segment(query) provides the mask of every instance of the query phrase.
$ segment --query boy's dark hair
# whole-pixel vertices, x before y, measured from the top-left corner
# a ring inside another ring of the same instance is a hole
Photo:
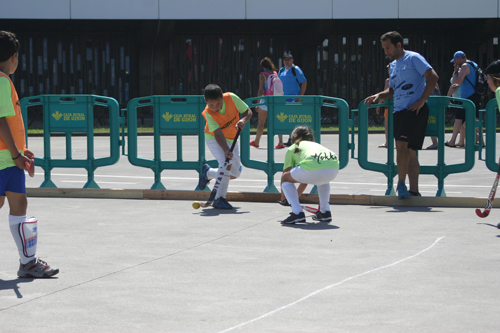
[[[19,41],[17,39],[15,34],[11,32],[5,31],[0,31],[0,62],[4,62],[6,61],[19,51],[20,45]]]
[[[205,87],[204,94],[205,100],[216,100],[220,98],[223,98],[223,94],[222,90],[218,85],[214,84],[210,84]]]
[[[403,39],[401,35],[397,32],[396,31],[392,31],[386,33],[381,36],[381,41],[385,41],[388,39],[390,39],[391,43],[396,47],[398,42],[402,44],[400,45],[403,46]]]

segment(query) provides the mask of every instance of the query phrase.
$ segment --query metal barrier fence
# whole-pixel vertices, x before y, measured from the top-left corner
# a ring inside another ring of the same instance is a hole
[[[41,167],[44,171],[45,179],[40,187],[52,188],[56,187],[51,178],[51,170],[56,167],[65,168],[83,168],[87,170],[88,179],[83,188],[100,188],[94,180],[94,172],[97,167],[112,165],[120,159],[119,148],[120,144],[119,137],[119,106],[116,100],[112,98],[93,95],[41,95],[22,99],[20,102],[24,123],[28,125],[29,113],[29,108],[42,106],[43,110],[44,154],[43,158],[35,157],[35,164]],[[102,158],[94,158],[94,119],[95,107],[104,107],[109,111],[110,145],[110,156]],[[71,139],[74,133],[85,133],[87,137],[87,157],[83,159],[73,159]],[[52,158],[50,138],[53,133],[64,133],[66,138],[66,159]],[[26,125],[26,137],[28,138]]]
[[[205,106],[204,96],[198,95],[192,95],[190,96],[152,96],[133,99],[127,105],[128,139],[128,159],[131,164],[136,166],[150,168],[154,173],[154,183],[150,189],[157,189],[164,190],[165,188],[161,181],[161,172],[166,169],[191,170],[197,170],[200,174],[203,164],[207,163],[214,167],[217,167],[217,160],[206,161],[205,156],[205,148],[204,131],[205,121],[201,113]],[[153,123],[154,157],[150,159],[138,157],[137,130],[138,111],[142,109],[147,109],[151,111],[153,115]],[[183,157],[182,135],[198,135],[198,153],[197,160],[185,161]],[[162,147],[161,140],[161,136],[168,134],[176,136],[176,160],[163,160],[161,154]]]
[[[40,95],[20,100],[24,123],[28,124],[30,108],[43,108],[44,156],[35,158],[35,163],[44,170],[45,179],[40,187],[56,187],[51,178],[51,169],[56,168],[85,168],[89,176],[84,188],[99,188],[94,179],[94,172],[98,167],[112,165],[120,159],[120,147],[125,145],[124,131],[120,140],[120,124],[125,125],[125,110],[128,126],[128,160],[132,165],[149,168],[155,173],[152,189],[166,189],[161,182],[161,174],[164,169],[194,170],[201,174],[203,164],[207,163],[217,168],[217,160],[206,161],[204,131],[205,122],[201,114],[206,105],[203,96],[150,96],[131,100],[121,116],[118,104],[113,98],[90,95]],[[435,196],[446,196],[444,189],[444,179],[450,174],[470,171],[474,165],[475,151],[481,152],[483,146],[475,143],[475,126],[482,127],[482,121],[476,121],[474,104],[470,100],[432,95],[428,101],[430,113],[426,135],[438,137],[437,165],[421,165],[420,173],[434,175],[438,180],[438,190]],[[354,121],[350,119],[348,105],[344,100],[325,96],[263,96],[244,100],[251,107],[266,105],[268,109],[267,128],[267,147],[273,147],[275,135],[289,135],[297,125],[309,125],[315,132],[317,142],[321,143],[321,107],[338,109],[339,129],[339,142],[338,153],[340,169],[347,167],[350,149],[354,159]],[[361,100],[357,111],[359,124],[357,154],[358,163],[363,169],[383,173],[387,178],[386,195],[395,195],[393,179],[398,173],[394,158],[392,98],[384,103],[370,106],[389,107],[387,163],[378,163],[368,160],[368,106]],[[476,125],[466,127],[465,163],[445,164],[445,109],[451,106],[465,109],[467,123]],[[241,161],[246,167],[264,171],[267,175],[268,182],[264,192],[279,192],[274,183],[274,174],[282,171],[283,164],[275,161],[274,149],[267,149],[267,161],[250,159],[250,127],[246,126],[241,136]],[[110,155],[103,158],[94,158],[94,127],[96,108],[106,109],[109,116],[110,140]],[[486,112],[486,166],[492,171],[498,171],[496,159],[496,114],[497,102],[493,98],[482,112]],[[153,116],[153,150],[151,159],[139,157],[137,125],[141,112],[150,112]],[[185,160],[183,155],[182,135],[198,135],[198,152],[196,160]],[[55,133],[63,133],[66,138],[66,159],[52,158],[50,138]],[[86,158],[78,159],[73,158],[71,141],[72,135],[77,133],[86,134],[87,146]],[[174,135],[176,139],[176,160],[162,160],[162,138],[166,135]],[[302,102],[286,102],[286,98],[302,98]],[[459,103],[450,105],[450,100]]]
[[[352,147],[349,142],[349,109],[346,101],[337,98],[322,96],[263,96],[261,97],[249,98],[244,101],[250,106],[248,107],[267,106],[268,110],[267,121],[267,161],[262,161],[251,159],[249,147],[250,141],[250,130],[249,126],[245,126],[240,140],[242,147],[240,152],[242,164],[247,167],[258,170],[262,170],[266,173],[268,180],[267,186],[263,191],[274,193],[279,192],[274,184],[274,174],[283,170],[283,163],[275,162],[274,147],[274,135],[289,135],[297,125],[306,125],[312,128],[315,134],[315,138],[318,143],[321,143],[321,107],[329,107],[338,109],[339,117],[339,147],[338,151],[339,165],[340,169],[344,168],[348,163],[349,155],[348,151]],[[295,99],[300,97],[302,102],[286,102],[287,99]],[[312,192],[316,191],[315,186]]]
[[[445,164],[445,108],[450,107],[465,108],[466,118],[466,123],[475,124],[475,106],[470,100],[440,96],[431,96],[427,102],[429,109],[429,117],[426,136],[433,136],[438,138],[438,159],[436,165],[420,165],[420,174],[430,174],[435,176],[438,180],[438,190],[435,196],[442,197],[446,196],[444,189],[444,179],[450,174],[463,172],[467,172],[473,168],[475,151],[482,148],[474,144],[466,144],[465,149],[465,163],[449,164]],[[370,106],[373,107],[388,107],[388,154],[386,163],[378,163],[368,160],[368,105],[361,101],[358,106],[358,119],[359,123],[358,138],[358,164],[364,169],[383,173],[387,178],[387,186],[386,195],[395,195],[393,179],[397,174],[397,166],[394,160],[393,112],[393,100],[390,99],[384,103]],[[466,140],[468,143],[475,142],[475,126],[466,126]],[[449,101],[454,101],[460,104],[450,104]]]

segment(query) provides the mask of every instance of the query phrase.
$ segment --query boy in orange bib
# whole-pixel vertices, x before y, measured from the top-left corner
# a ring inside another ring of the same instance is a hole
[[[233,152],[229,152],[232,143],[237,132],[238,128],[243,129],[245,125],[252,117],[252,112],[248,107],[239,97],[232,93],[223,93],[220,87],[215,84],[209,84],[205,89],[204,95],[207,105],[202,114],[206,120],[205,131],[205,141],[209,149],[218,162],[220,168],[212,168],[207,164],[203,166],[202,172],[199,182],[199,187],[202,191],[209,182],[219,174],[220,169],[224,164],[226,158],[230,158],[230,163],[223,178],[212,206],[219,209],[232,209],[233,207],[227,202],[226,197],[229,181],[238,177],[241,173],[242,168],[239,153],[238,145],[236,145]]]
[[[13,33],[5,31],[0,31],[0,209],[4,204],[6,197],[10,207],[9,222],[12,235],[18,248],[20,259],[20,267],[17,273],[19,277],[28,278],[47,278],[58,273],[59,269],[53,269],[45,262],[35,257],[38,235],[38,222],[36,218],[27,218],[27,200],[25,182],[25,172],[26,164],[31,162],[34,158],[34,154],[26,148],[25,130],[18,97],[16,90],[8,75],[12,74],[16,71],[18,64],[19,41]]]

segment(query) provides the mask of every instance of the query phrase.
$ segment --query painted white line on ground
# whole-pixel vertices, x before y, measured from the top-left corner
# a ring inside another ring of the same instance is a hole
[[[439,238],[431,245],[425,249],[413,255],[388,265],[382,266],[372,270],[367,271],[363,273],[347,278],[341,281],[318,290],[296,301],[289,304],[276,309],[261,316],[256,318],[232,327],[227,329],[220,332],[221,333],[227,332],[244,326],[251,323],[272,315],[287,308],[295,305],[307,299],[331,288],[343,284],[343,283],[368,274],[387,268],[397,265],[406,261],[414,258],[429,250],[435,246],[440,240],[444,238],[444,236]]]

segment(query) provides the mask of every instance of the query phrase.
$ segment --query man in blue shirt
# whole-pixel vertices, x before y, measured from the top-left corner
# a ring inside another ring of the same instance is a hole
[[[283,84],[284,95],[304,95],[307,87],[307,80],[304,75],[302,70],[297,66],[294,65],[294,61],[293,56],[290,52],[285,52],[283,56],[283,61],[285,66],[280,69],[278,75]],[[276,148],[278,149],[283,148],[291,145],[290,140],[283,146],[282,135],[279,135],[279,142]],[[302,101],[301,97],[296,99],[287,99],[286,102],[300,102]]]
[[[481,105],[481,96],[475,92],[475,86],[477,79],[477,71],[478,65],[474,62],[467,59],[466,54],[462,51],[456,51],[451,62],[459,67],[458,76],[450,87],[449,91],[449,95],[453,94],[456,89],[460,89],[460,98],[472,100],[476,108],[476,120],[479,120],[479,112]],[[455,143],[451,143],[445,144],[450,147],[455,147]],[[463,117],[463,122],[465,122],[465,114]],[[478,139],[478,135],[476,135],[476,142]]]
[[[279,76],[283,84],[284,95],[304,95],[307,87],[307,81],[302,71],[299,67],[294,65],[294,60],[292,54],[289,52],[285,52],[283,57],[283,61],[285,66],[279,70]],[[295,101],[301,102],[300,97]],[[289,101],[293,101],[291,98]]]
[[[420,166],[416,152],[421,149],[425,136],[429,111],[426,101],[431,94],[438,80],[438,75],[423,57],[416,52],[406,51],[403,47],[403,38],[398,32],[392,31],[381,36],[382,46],[386,55],[391,61],[390,68],[389,87],[383,91],[366,98],[364,102],[370,104],[381,99],[394,98],[394,137],[396,141],[398,176],[397,190],[399,199],[404,199],[414,196],[420,196],[418,185]],[[410,190],[405,186],[406,174],[408,174]]]

